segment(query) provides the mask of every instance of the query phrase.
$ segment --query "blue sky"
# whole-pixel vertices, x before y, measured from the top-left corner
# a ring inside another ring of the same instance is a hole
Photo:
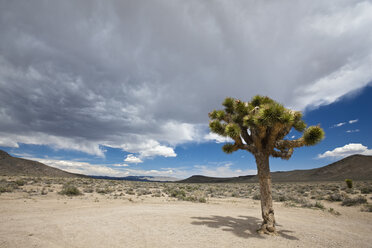
[[[272,171],[315,168],[322,166],[346,156],[357,153],[372,155],[371,135],[369,129],[372,123],[371,113],[372,49],[372,3],[368,1],[320,1],[303,2],[283,1],[279,3],[235,1],[172,1],[157,0],[132,2],[112,1],[105,3],[90,1],[31,2],[5,1],[0,3],[0,135],[0,148],[15,156],[33,159],[68,171],[92,175],[126,176],[131,175],[168,176],[182,178],[195,174],[214,176],[237,176],[257,173],[252,155],[242,151],[229,155],[222,153],[222,139],[208,132],[208,111],[220,109],[223,99],[228,96],[247,101],[257,94],[266,95],[292,109],[303,111],[305,121],[310,125],[321,124],[327,136],[318,146],[298,148],[290,160],[271,159]],[[299,134],[293,131],[288,138],[299,138]]]

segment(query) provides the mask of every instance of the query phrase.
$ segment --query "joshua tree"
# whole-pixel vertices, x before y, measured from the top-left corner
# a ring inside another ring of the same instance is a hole
[[[235,142],[227,143],[223,146],[224,153],[231,153],[240,149],[245,150],[253,154],[255,158],[257,167],[260,187],[261,203],[261,207],[263,222],[259,231],[261,233],[272,234],[276,233],[275,224],[274,211],[272,202],[271,179],[269,164],[269,156],[276,157],[288,160],[293,155],[293,149],[298,147],[314,145],[323,139],[324,135],[324,131],[318,126],[311,126],[307,128],[305,123],[302,119],[302,113],[298,111],[293,111],[276,102],[268,97],[256,95],[250,102],[245,102],[232,98],[226,98],[223,103],[225,110],[215,110],[209,113],[210,121],[209,125],[212,132],[222,136],[229,137]],[[302,137],[294,140],[284,139],[292,128],[303,133]]]

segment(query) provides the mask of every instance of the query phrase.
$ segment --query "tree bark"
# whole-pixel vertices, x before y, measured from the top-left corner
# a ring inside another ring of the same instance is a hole
[[[259,182],[260,186],[261,204],[261,208],[263,221],[261,227],[258,231],[259,233],[272,234],[276,234],[274,212],[272,200],[271,182],[271,178],[269,164],[269,155],[263,153],[259,153],[255,155],[258,172]]]

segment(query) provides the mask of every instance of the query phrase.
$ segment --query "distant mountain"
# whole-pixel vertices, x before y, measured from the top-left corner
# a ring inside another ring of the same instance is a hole
[[[135,176],[119,177],[101,176],[88,176],[97,179],[117,180],[135,181],[150,182],[171,182],[179,180],[178,178],[171,177],[145,176]]]
[[[372,156],[358,155],[353,155],[323,167],[307,170],[297,170],[281,172],[271,172],[273,182],[330,181],[343,180],[347,178],[355,180],[372,180]],[[13,157],[0,149],[0,176],[15,176],[58,177],[90,177],[100,179],[123,180],[135,181],[168,182],[176,181],[178,179],[171,177],[141,176],[116,177],[96,176],[88,176],[71,173],[34,161],[20,158]],[[199,175],[195,175],[177,182],[184,183],[231,183],[258,182],[257,175],[253,175],[225,178],[210,177]]]
[[[255,175],[251,175],[235,177],[224,178],[212,177],[205,176],[199,175],[194,175],[186,179],[178,181],[176,182],[185,183],[234,183],[247,182],[251,182],[252,180],[252,178],[256,177]]]
[[[353,155],[323,167],[307,170],[297,170],[281,172],[272,172],[271,174],[273,182],[283,182],[328,181],[334,181],[347,179],[360,180],[372,180],[372,156],[358,155]],[[258,182],[257,175],[245,176],[226,178],[219,178],[196,175],[177,182],[186,183],[228,183],[251,182]]]
[[[86,177],[82,175],[71,173],[55,168],[46,165],[39,162],[34,161],[20,158],[13,157],[4,151],[0,150],[0,176],[24,176],[47,177]]]
[[[372,180],[372,156],[360,155],[352,155],[347,157],[323,167],[307,170],[297,170],[285,172],[276,172],[272,173],[272,177],[273,181],[328,181],[349,179],[358,180]]]
[[[180,180],[177,178],[170,177],[144,176],[134,176],[120,177],[98,176],[89,176],[71,173],[34,161],[15,157],[13,157],[4,151],[0,150],[0,176],[24,176],[47,177],[89,177],[97,179],[121,180],[134,181],[162,182],[167,182]]]

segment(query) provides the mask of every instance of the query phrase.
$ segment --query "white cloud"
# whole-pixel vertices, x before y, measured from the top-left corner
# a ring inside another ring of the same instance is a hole
[[[132,175],[133,176],[140,176],[144,175],[153,176],[170,176],[175,177],[177,174],[170,168],[158,170],[149,170],[137,169],[125,168],[129,165],[123,164],[112,164],[107,165],[99,164],[92,164],[87,162],[83,162],[67,160],[50,159],[36,158],[30,157],[26,159],[28,159],[41,162],[52,167],[59,168],[59,169],[73,173],[75,173],[87,175],[102,176],[123,177]],[[112,168],[109,166],[120,167],[118,168]]]
[[[201,175],[215,177],[234,177],[246,175],[256,175],[258,170],[254,169],[235,169],[231,168],[233,164],[229,162],[224,162],[226,163],[220,163],[214,164],[210,163],[206,165],[195,165],[193,170],[189,170],[189,174],[191,171],[192,175]]]
[[[87,162],[83,162],[66,160],[45,159],[39,158],[29,158],[29,159],[38,161],[47,165],[66,171],[73,173],[83,174],[85,175],[106,176],[123,177],[129,175],[128,171],[114,169],[107,166],[109,165],[99,165],[91,164]]]
[[[0,132],[0,146],[19,148],[19,143],[39,145],[48,145],[55,149],[75,150],[100,157],[104,157],[104,150],[102,150],[98,142],[94,141],[88,141],[84,139],[78,138],[74,138],[55,136],[40,132],[32,132],[26,135],[20,134],[15,134]]]
[[[349,120],[349,124],[352,124],[358,122],[358,119],[354,119],[356,120]]]
[[[169,168],[151,169],[149,170],[129,168],[129,165],[125,164],[92,164],[88,162],[84,162],[76,161],[45,158],[25,157],[25,158],[43,163],[50,166],[69,172],[87,175],[121,177],[130,176],[159,176],[181,178],[186,178],[195,175],[202,175],[214,177],[233,177],[247,175],[257,175],[257,170],[253,169],[232,168],[234,163],[228,162],[213,162],[203,165],[196,165],[192,167],[181,167]]]
[[[228,137],[224,137],[214,133],[210,132],[208,134],[204,136],[204,140],[209,141],[215,141],[217,143],[221,143],[230,142],[234,141],[232,139]]]
[[[127,167],[130,165],[126,164],[112,164],[112,166],[121,167]]]
[[[346,122],[341,122],[343,123],[339,123],[332,126],[334,127],[340,127],[346,124]]]
[[[184,123],[174,121],[170,121],[161,126],[162,134],[155,138],[158,140],[163,140],[170,144],[175,145],[182,143],[190,142],[195,141],[199,141],[200,137],[203,132],[204,125],[198,125],[194,124]]]
[[[359,129],[355,129],[353,130],[348,130],[345,132],[349,133],[353,133],[361,131]]]
[[[295,106],[300,109],[304,109],[311,106],[316,107],[332,103],[338,100],[341,96],[367,85],[371,82],[372,76],[372,71],[368,68],[372,68],[372,55],[362,61],[360,61],[345,65],[332,73],[316,81],[307,87],[297,89],[299,95],[296,99]]]
[[[7,147],[18,148],[19,146],[17,141],[9,137],[6,137],[3,133],[3,135],[0,134],[1,135],[0,138],[0,146]]]
[[[143,163],[143,161],[139,158],[132,154],[128,154],[126,158],[124,160],[125,162],[130,163],[137,163],[135,164],[139,163]]]
[[[140,157],[141,158],[145,158],[157,156],[172,157],[176,157],[177,155],[174,151],[174,149],[170,147],[163,145],[156,141],[151,139],[149,139],[145,141],[147,142],[140,141],[123,144],[121,146],[123,150],[134,153],[139,153]]]
[[[320,154],[319,153],[318,158],[328,158],[326,157],[335,158],[341,158],[349,156],[355,154],[372,155],[372,149],[368,149],[368,147],[358,143],[351,143],[342,147],[338,147],[330,151],[327,151],[322,154]]]
[[[344,126],[344,125],[348,124],[352,124],[358,122],[358,119],[354,119],[356,120],[350,120],[346,122],[341,122],[337,124],[334,124],[331,128]]]

